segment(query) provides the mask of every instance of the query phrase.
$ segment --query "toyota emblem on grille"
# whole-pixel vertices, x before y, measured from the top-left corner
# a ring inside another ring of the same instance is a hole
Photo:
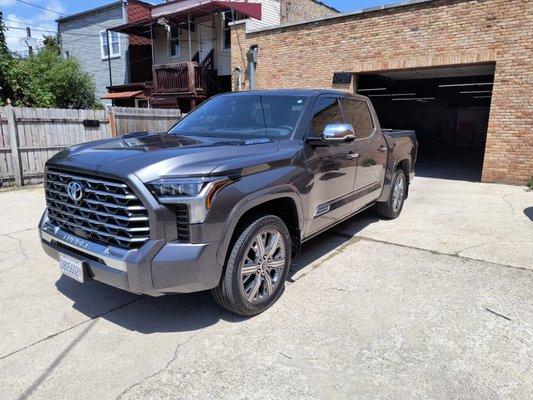
[[[73,201],[78,202],[82,199],[83,195],[83,189],[82,184],[76,181],[72,181],[66,186],[66,191],[68,195]]]

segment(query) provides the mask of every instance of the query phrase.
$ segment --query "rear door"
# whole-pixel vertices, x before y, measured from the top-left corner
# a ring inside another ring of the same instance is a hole
[[[354,143],[355,151],[358,155],[357,159],[357,172],[354,181],[353,210],[357,210],[376,200],[380,195],[384,177],[387,158],[387,151],[386,142],[381,132],[376,116],[372,112],[371,106],[365,99],[348,96],[340,100],[347,123],[353,126],[356,138]]]
[[[356,161],[353,157],[355,150],[355,145],[352,141],[335,143],[325,147],[312,147],[305,143],[306,165],[311,177],[311,181],[309,185],[308,206],[308,220],[306,236],[317,232],[336,222],[352,212],[351,202],[348,198],[352,192],[356,173]],[[344,118],[338,96],[326,95],[318,98],[314,104],[313,117],[307,132],[307,137],[320,136],[327,124],[344,123]]]

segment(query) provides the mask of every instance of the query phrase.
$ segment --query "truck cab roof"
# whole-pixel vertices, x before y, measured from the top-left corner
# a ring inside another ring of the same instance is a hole
[[[357,95],[344,91],[332,89],[317,89],[295,88],[289,89],[265,89],[255,90],[236,92],[224,93],[227,94],[244,96],[251,95],[294,95],[299,96],[313,97],[325,94],[336,95],[348,95],[357,97],[366,98],[365,96]]]

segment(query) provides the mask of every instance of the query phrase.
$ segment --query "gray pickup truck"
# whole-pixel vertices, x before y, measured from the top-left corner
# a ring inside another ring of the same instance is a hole
[[[370,101],[365,97],[329,90],[273,90],[234,93],[217,96],[205,102],[164,134],[139,133],[78,145],[62,151],[47,161],[45,173],[46,209],[40,223],[40,235],[45,252],[59,261],[61,272],[81,282],[94,279],[128,291],[155,296],[166,294],[210,290],[219,304],[240,315],[250,316],[264,311],[280,297],[292,261],[298,257],[302,243],[374,204],[378,214],[386,218],[396,218],[400,213],[413,176],[418,142],[413,131],[382,130]]]

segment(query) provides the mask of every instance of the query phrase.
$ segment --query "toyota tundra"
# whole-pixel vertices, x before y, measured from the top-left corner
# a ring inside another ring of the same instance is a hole
[[[414,131],[382,130],[369,98],[330,90],[269,90],[232,93],[211,98],[179,121],[168,132],[161,134],[139,133],[77,145],[59,152],[46,163],[45,176],[46,209],[39,225],[44,251],[57,260],[63,274],[82,282],[93,279],[129,291],[153,296],[209,290],[220,305],[240,315],[251,316],[264,311],[280,297],[292,261],[298,257],[302,243],[371,206],[384,218],[396,218],[400,214],[414,175],[417,145]]]

